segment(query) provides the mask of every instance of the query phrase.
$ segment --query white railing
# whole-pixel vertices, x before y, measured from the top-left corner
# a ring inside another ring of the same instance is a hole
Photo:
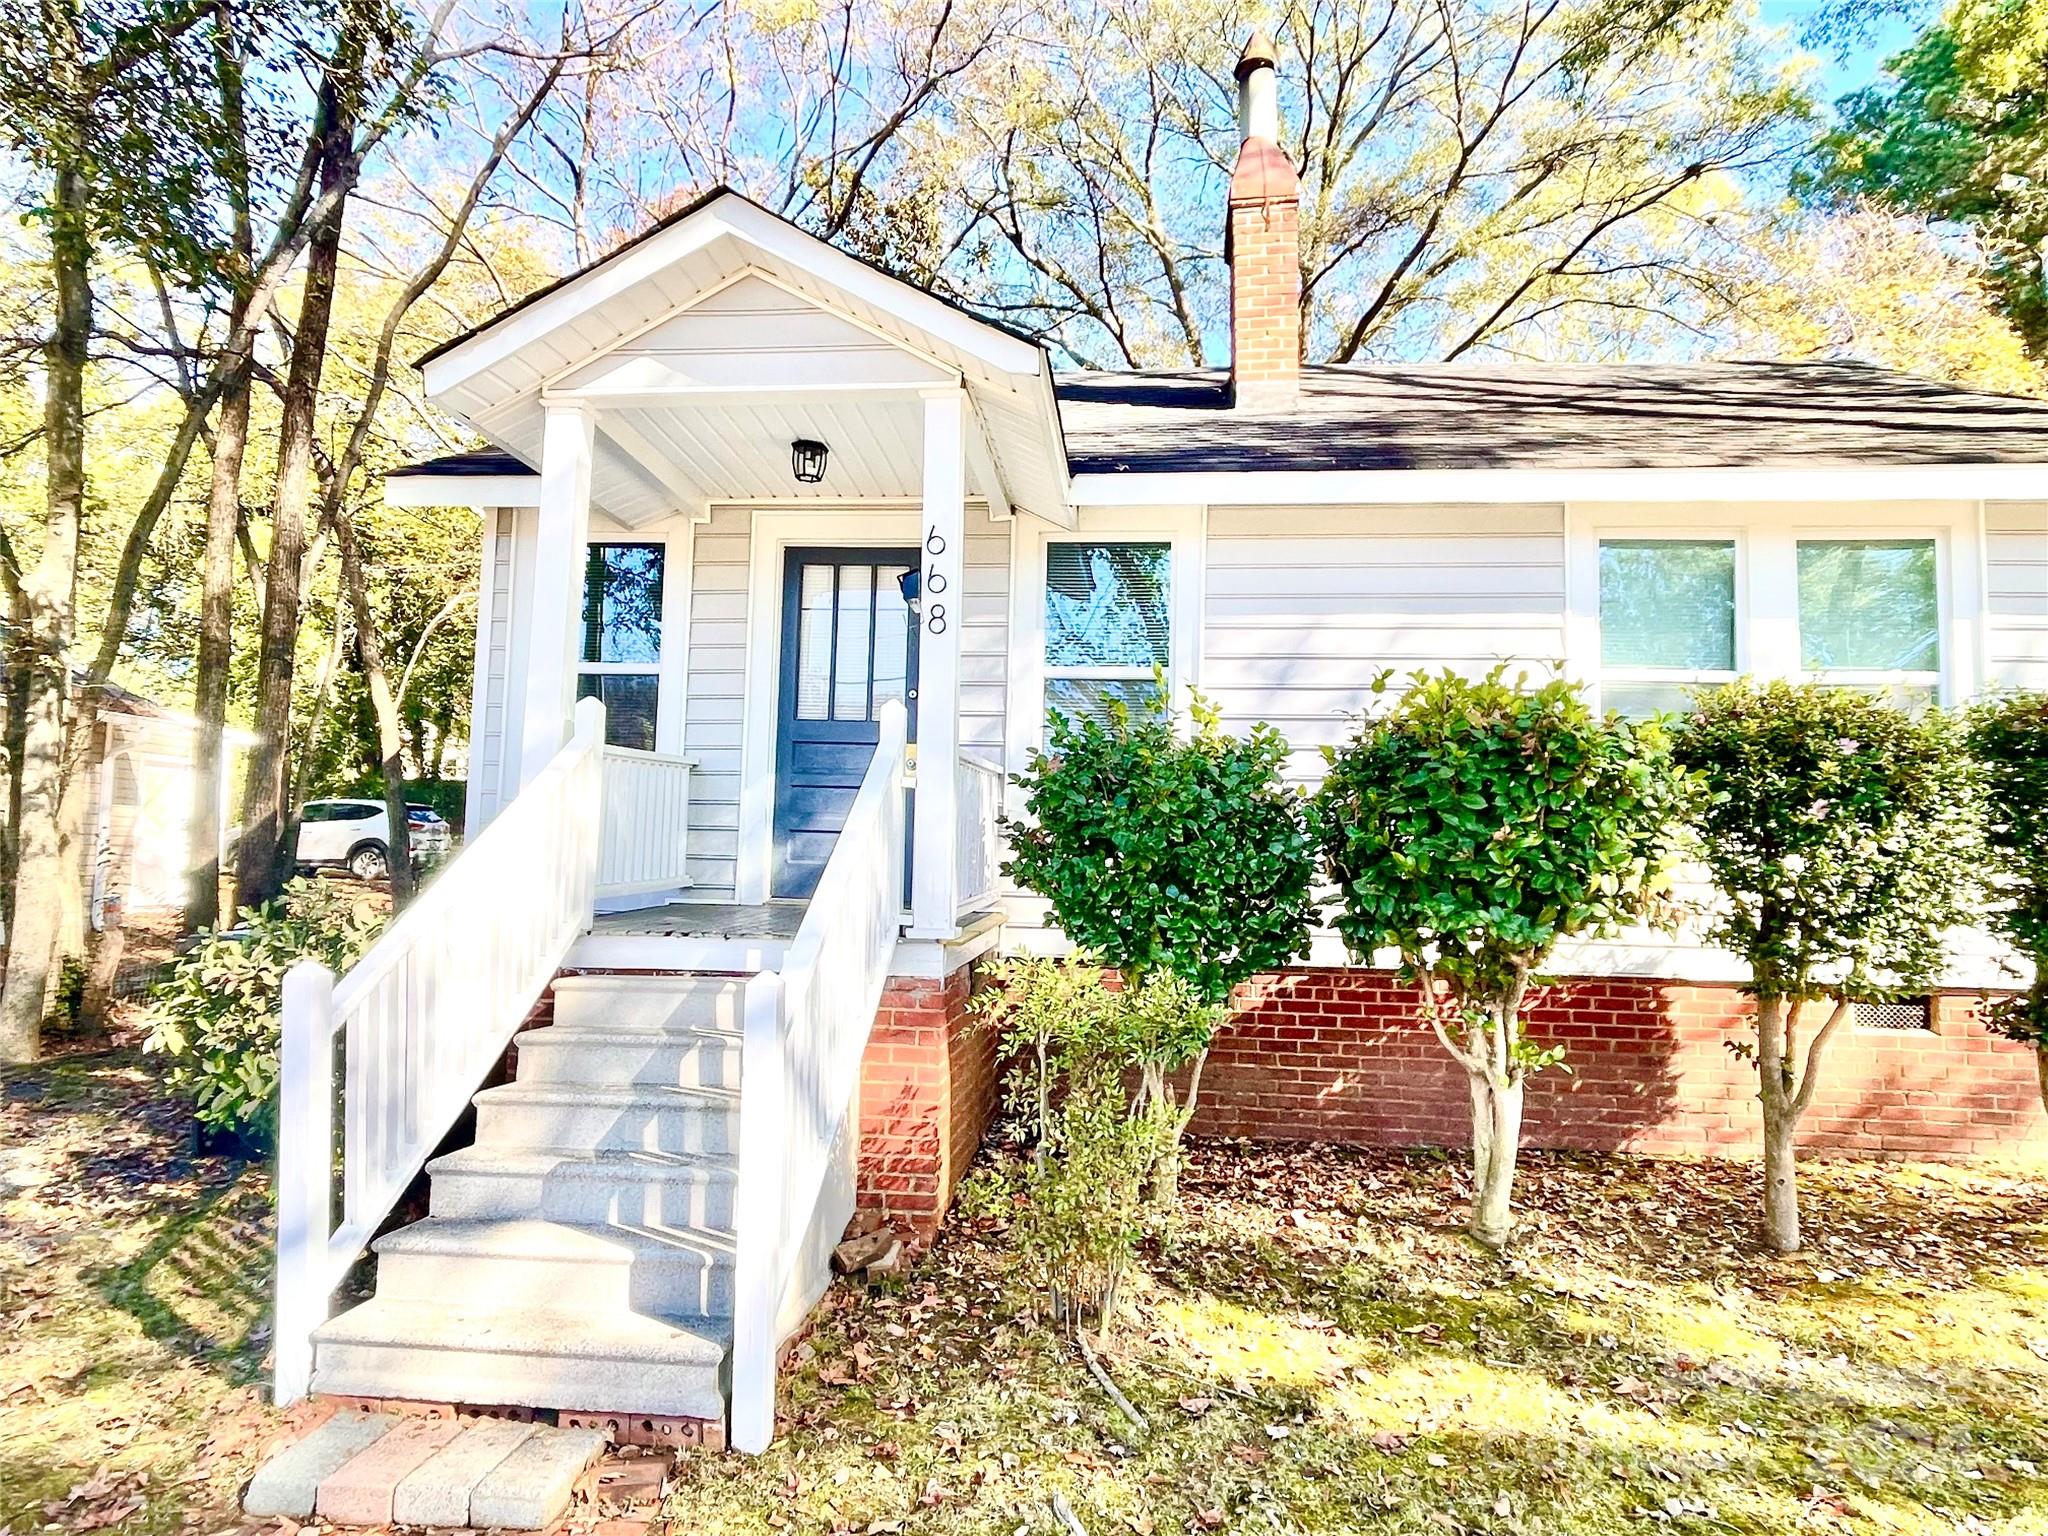
[[[862,1058],[889,970],[903,914],[905,817],[905,712],[893,702],[882,710],[880,742],[779,974],[765,971],[747,983],[741,1067],[741,1125],[735,1268],[735,1329],[730,1408],[732,1444],[744,1451],[762,1451],[773,1436],[777,1353],[792,1293],[810,1283],[803,1266],[822,1261],[814,1228],[836,1153],[845,1156]],[[803,1293],[794,1302],[805,1308],[814,1296]]]
[[[412,903],[339,983],[323,965],[304,960],[289,970],[283,985],[279,1155],[275,1398],[283,1405],[310,1388],[313,1331],[325,1320],[331,1293],[466,1105],[591,919],[597,881],[603,789],[603,707],[597,700],[579,702],[571,742]],[[337,1225],[333,1203],[335,1042],[342,1052],[341,1208]]]
[[[1001,855],[1001,819],[1005,778],[1003,768],[992,762],[964,753],[958,759],[955,826],[956,912],[959,916],[986,909],[994,902],[999,890]]]
[[[690,884],[686,866],[692,759],[608,746],[603,750],[603,832],[597,891],[598,898],[637,895],[680,888]]]

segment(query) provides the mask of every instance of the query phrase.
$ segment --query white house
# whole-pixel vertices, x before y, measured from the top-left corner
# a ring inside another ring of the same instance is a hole
[[[1240,64],[1246,138],[1228,201],[1234,367],[1182,374],[1055,374],[1046,350],[823,242],[724,189],[425,358],[426,392],[493,446],[393,474],[393,502],[478,507],[484,526],[467,851],[340,986],[304,969],[289,991],[278,1373],[284,1397],[308,1390],[725,1422],[743,1448],[771,1434],[776,1349],[814,1301],[854,1193],[854,1148],[891,1086],[860,1065],[886,987],[946,989],[978,955],[1046,937],[1038,903],[1000,888],[996,818],[1048,715],[1146,688],[1154,670],[1290,737],[1306,779],[1384,667],[1560,668],[1629,710],[1741,672],[1827,678],[1949,704],[2001,685],[2048,687],[2048,407],[1841,363],[1636,367],[1301,365],[1295,175],[1276,143],[1270,60],[1256,45]],[[382,1238],[376,1299],[329,1321],[327,1297],[560,970],[551,1027],[520,1036],[516,1081],[479,1093],[476,1141],[433,1162],[430,1218]],[[1728,958],[1649,938],[1568,957],[1587,972],[1725,983]],[[328,1145],[345,1149],[343,1219],[328,1221]],[[332,1071],[345,1076],[344,1125],[328,1124]]]

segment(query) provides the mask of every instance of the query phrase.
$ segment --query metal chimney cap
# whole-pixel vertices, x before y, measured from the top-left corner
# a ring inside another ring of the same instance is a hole
[[[1268,31],[1262,26],[1255,30],[1248,42],[1235,68],[1235,77],[1241,84],[1250,73],[1260,68],[1273,68],[1277,66],[1277,49]]]

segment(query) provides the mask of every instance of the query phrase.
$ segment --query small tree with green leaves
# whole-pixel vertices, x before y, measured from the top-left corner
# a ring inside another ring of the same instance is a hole
[[[1044,1292],[1053,1318],[1077,1330],[1091,1314],[1103,1333],[1112,1325],[1120,1285],[1144,1232],[1144,1186],[1164,1153],[1170,1127],[1158,1100],[1130,1094],[1125,1078],[1151,1042],[1138,992],[1107,989],[1100,960],[1078,952],[1063,958],[1017,957],[993,969],[970,1006],[986,1026],[999,1030],[998,1055],[1007,1062],[1004,1105],[1024,1144],[1020,1158],[995,1158],[969,1185],[969,1207],[1004,1212],[1022,1266],[1033,1284]]]
[[[1368,715],[1348,745],[1326,751],[1330,770],[1317,796],[1324,851],[1338,890],[1337,927],[1356,958],[1395,948],[1403,977],[1421,987],[1420,1011],[1469,1079],[1475,1187],[1469,1231],[1490,1247],[1507,1238],[1526,1078],[1561,1059],[1560,1050],[1536,1046],[1524,1031],[1532,987],[1559,940],[1598,934],[1658,915],[1674,826],[1686,788],[1661,727],[1593,713],[1578,686],[1560,681],[1533,688],[1497,668],[1483,679],[1420,674],[1385,714]],[[1385,674],[1373,683],[1376,696],[1388,690]]]
[[[1171,1119],[1173,1146],[1193,1114],[1201,1069],[1232,987],[1249,976],[1286,965],[1305,954],[1315,909],[1311,895],[1315,858],[1302,795],[1280,778],[1288,744],[1262,723],[1240,738],[1224,732],[1216,712],[1196,697],[1187,734],[1176,731],[1162,687],[1136,712],[1112,701],[1106,720],[1055,715],[1048,750],[1035,754],[1018,782],[1027,794],[1030,822],[1007,826],[1013,851],[1004,872],[1048,900],[1060,929],[1075,946],[1118,971],[1143,1006],[1138,1058],[1145,1100]],[[1170,1074],[1191,1067],[1185,1099],[1176,1103]],[[1158,1192],[1171,1193],[1174,1154],[1168,1150]]]
[[[1925,991],[1940,973],[1946,931],[1968,921],[1973,869],[1981,854],[1974,772],[1955,721],[1937,710],[1915,717],[1867,694],[1817,685],[1744,681],[1701,693],[1677,735],[1677,756],[1704,782],[1694,818],[1700,853],[1720,896],[1708,937],[1748,961],[1756,1010],[1756,1050],[1764,1131],[1767,1240],[1781,1254],[1799,1250],[1801,1240],[1796,1168],[1796,1129],[1816,1093],[1828,1044],[1861,1003]],[[1803,1014],[1823,1002],[1828,1014],[1800,1053]]]
[[[1967,734],[1969,748],[1980,769],[1992,879],[1991,922],[2033,966],[2033,977],[2027,989],[1993,1006],[1989,1019],[1998,1030],[2035,1048],[2043,1104],[2048,1107],[2048,692],[2013,694],[1984,702],[1969,713]]]

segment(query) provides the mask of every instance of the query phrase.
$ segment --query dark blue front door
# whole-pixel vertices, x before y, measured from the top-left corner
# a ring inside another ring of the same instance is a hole
[[[780,655],[772,896],[805,898],[813,892],[876,748],[880,706],[893,699],[907,704],[911,740],[916,737],[917,625],[902,590],[902,579],[918,565],[915,549],[864,548],[790,549],[786,556]]]

